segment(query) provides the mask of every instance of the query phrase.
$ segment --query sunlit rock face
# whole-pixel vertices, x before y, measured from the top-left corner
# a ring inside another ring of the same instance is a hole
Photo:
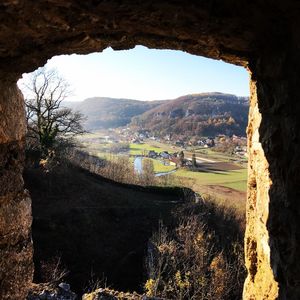
[[[61,54],[98,52],[110,46],[116,49],[129,49],[139,44],[152,48],[178,49],[248,67],[252,74],[252,85],[249,127],[249,174],[246,243],[246,262],[249,273],[245,284],[244,299],[300,299],[300,265],[298,261],[300,240],[299,163],[300,102],[298,98],[299,91],[300,3],[292,0],[278,1],[265,0],[171,1],[113,0],[109,1],[93,0],[82,1],[76,0],[39,0],[5,0],[0,3],[0,154],[0,204],[0,299],[24,299],[32,276],[32,248],[30,234],[31,215],[29,196],[23,191],[22,168],[25,121],[21,96],[15,84],[23,72],[31,71],[44,64],[51,56]]]
[[[249,168],[248,166],[248,183],[247,206],[246,215],[247,213],[247,227],[245,237],[245,252],[246,266],[248,271],[248,275],[244,287],[243,299],[277,299],[278,295],[278,283],[275,281],[273,272],[271,268],[270,259],[269,232],[268,234],[267,223],[269,215],[269,205],[270,199],[269,194],[269,190],[272,183],[269,172],[269,165],[264,153],[260,139],[260,134],[259,130],[262,120],[262,116],[259,110],[257,95],[256,85],[253,80],[251,83],[251,92],[249,116],[249,123],[247,132],[248,138]]]
[[[256,88],[252,89],[253,95],[252,100],[255,104],[255,93],[257,97],[257,107],[260,113],[253,113],[253,121],[250,121],[249,138],[253,142],[249,145],[251,157],[250,163],[253,167],[249,175],[248,204],[247,215],[248,229],[246,237],[256,244],[257,257],[256,270],[253,268],[254,281],[250,282],[250,275],[246,284],[246,295],[251,294],[251,284],[254,290],[252,298],[257,296],[258,287],[265,299],[275,299],[277,285],[278,299],[300,299],[300,266],[298,259],[300,251],[299,216],[300,175],[299,171],[300,159],[299,145],[300,135],[299,127],[300,123],[300,103],[298,99],[299,76],[295,75],[300,71],[299,64],[299,54],[295,49],[294,40],[288,40],[276,48],[275,54],[269,47],[269,54],[266,50],[255,63],[252,75],[256,83]],[[256,192],[252,185],[256,176]],[[249,263],[250,258],[246,251],[246,257]],[[273,274],[274,281],[268,281]],[[260,146],[256,141],[259,136]],[[263,159],[261,149],[263,149],[264,157]],[[271,269],[265,268],[269,264]]]
[[[32,255],[32,244],[30,232],[31,222],[31,201],[28,193],[23,191],[22,167],[22,163],[24,155],[23,151],[25,130],[25,124],[23,104],[23,98],[20,92],[14,83],[6,82],[0,82],[0,149],[0,299],[25,299],[26,291],[31,280],[33,272]]]

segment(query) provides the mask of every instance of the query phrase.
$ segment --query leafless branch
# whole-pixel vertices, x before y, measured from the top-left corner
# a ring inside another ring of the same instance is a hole
[[[23,92],[25,96],[26,115],[28,126],[28,134],[32,137],[36,137],[39,141],[41,148],[50,148],[54,146],[55,141],[59,138],[66,138],[66,139],[85,132],[82,123],[85,119],[83,115],[79,112],[75,112],[68,108],[61,108],[62,101],[66,99],[70,94],[70,88],[68,83],[58,74],[56,70],[48,70],[45,68],[40,68],[31,75],[28,82],[23,83]]]

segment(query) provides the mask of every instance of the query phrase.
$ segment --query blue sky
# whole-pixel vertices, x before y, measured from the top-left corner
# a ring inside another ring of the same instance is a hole
[[[232,65],[222,62],[188,54],[180,51],[166,50],[152,50],[138,45],[136,48],[124,51],[114,51],[110,48],[100,53],[95,53],[87,55],[66,55],[54,57],[48,61],[47,66],[50,68],[56,68],[61,75],[68,81],[72,88],[73,94],[69,100],[76,101],[80,101],[86,98],[98,96],[135,99],[142,100],[172,99],[186,94],[206,92],[221,92],[235,94],[241,96],[249,96],[249,76],[247,72],[244,68]]]

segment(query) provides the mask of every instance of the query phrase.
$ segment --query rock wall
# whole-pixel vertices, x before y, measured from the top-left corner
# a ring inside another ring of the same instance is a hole
[[[150,48],[183,50],[194,54],[223,60],[240,65],[247,66],[249,59],[258,57],[260,50],[271,41],[285,35],[286,24],[293,21],[295,27],[300,7],[299,2],[292,0],[257,0],[253,1],[243,0],[198,0],[189,1],[188,5],[181,0],[109,0],[90,0],[86,1],[74,0],[39,0],[5,0],[0,3],[0,68],[18,77],[22,72],[32,71],[46,62],[50,57],[61,54],[101,52],[104,48],[111,47],[116,50],[132,48],[136,45],[144,45]]]
[[[265,256],[257,254],[257,268],[267,269],[265,264],[270,264],[274,280],[262,286],[266,294],[268,286],[270,290],[269,296],[261,299],[275,299],[276,282],[278,282],[278,299],[284,299],[293,300],[300,299],[300,265],[298,261],[300,250],[300,220],[299,216],[300,210],[299,198],[300,194],[300,144],[300,110],[299,93],[300,79],[298,75],[300,71],[300,62],[295,39],[296,32],[292,31],[290,35],[285,37],[284,43],[277,47],[273,44],[261,54],[260,59],[255,62],[253,75],[256,81],[257,100],[257,106],[261,115],[261,119],[258,132],[260,144],[264,152],[265,159],[259,160],[269,162],[263,166],[253,160],[249,161],[253,168],[260,171],[264,170],[265,178],[258,182],[264,186],[257,187],[257,193],[264,193],[268,190],[266,195],[256,195],[257,203],[261,203],[261,208],[254,209],[250,206],[247,212],[249,217],[248,228],[253,228],[261,224],[261,232],[265,231],[261,240],[257,234],[252,240],[266,249]],[[249,151],[255,156],[255,149]],[[259,271],[255,277],[259,281]],[[257,288],[260,284],[256,283],[253,287]],[[250,222],[255,214],[256,219]],[[270,179],[268,183],[267,174]]]
[[[269,171],[269,165],[262,147],[260,133],[259,129],[262,121],[262,116],[259,109],[257,94],[257,83],[253,77],[251,84],[251,91],[249,117],[249,123],[247,131],[248,139],[248,152],[249,156],[247,206],[246,210],[247,218],[247,226],[245,236],[245,258],[248,275],[244,287],[243,299],[276,299],[278,295],[278,285],[274,278],[270,262],[270,256],[269,235],[267,227],[267,222],[269,215],[269,202],[270,204],[269,190],[272,183]]]
[[[297,52],[296,35],[295,27],[289,26],[290,33],[280,39],[280,45],[274,40],[269,42],[261,53],[260,57],[252,61],[249,66],[252,71],[251,96],[251,104],[248,130],[249,152],[248,198],[247,209],[247,228],[245,240],[246,252],[246,262],[249,274],[245,284],[244,293],[244,299],[300,299],[300,266],[297,258],[300,252],[299,218],[300,172],[300,154],[299,150],[300,128],[299,78],[300,66],[299,56]]]
[[[15,83],[2,81],[0,84],[0,188],[0,276],[0,299],[25,299],[26,292],[31,283],[33,270],[32,257],[31,224],[31,200],[27,193],[23,188],[22,170],[25,127],[25,120],[23,104],[23,98]]]
[[[246,258],[249,274],[245,284],[244,299],[300,299],[300,264],[297,259],[300,243],[299,215],[300,211],[299,198],[300,167],[299,163],[300,105],[299,96],[300,2],[295,0],[230,0],[192,1],[186,2],[178,0],[112,0],[108,1],[98,0],[81,1],[77,0],[5,0],[0,3],[0,185],[0,235],[0,299],[23,299],[32,274],[30,228],[30,200],[23,190],[21,177],[23,152],[24,118],[20,95],[15,85],[16,80],[25,71],[31,71],[45,63],[48,58],[58,54],[99,52],[110,46],[116,49],[129,49],[139,44],[152,48],[178,49],[248,67],[252,74],[252,90],[249,129],[249,174],[246,243]]]

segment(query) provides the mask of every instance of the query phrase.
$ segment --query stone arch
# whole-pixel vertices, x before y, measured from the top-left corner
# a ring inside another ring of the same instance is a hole
[[[299,158],[299,127],[300,103],[297,99],[300,82],[299,44],[299,22],[300,3],[293,0],[278,1],[264,0],[212,0],[206,1],[152,0],[90,0],[86,1],[70,0],[61,1],[57,0],[4,0],[0,5],[0,163],[0,299],[24,299],[32,276],[32,250],[30,234],[31,213],[29,196],[23,188],[22,173],[23,150],[25,127],[22,97],[15,83],[22,73],[34,70],[52,56],[62,54],[99,52],[110,46],[115,49],[128,49],[140,44],[152,48],[177,49],[247,67],[251,74],[251,97],[248,132],[249,170],[247,216],[247,227],[245,241],[246,262],[248,274],[244,290],[244,299],[299,299],[300,265],[297,260],[300,238],[298,226],[300,165]]]

